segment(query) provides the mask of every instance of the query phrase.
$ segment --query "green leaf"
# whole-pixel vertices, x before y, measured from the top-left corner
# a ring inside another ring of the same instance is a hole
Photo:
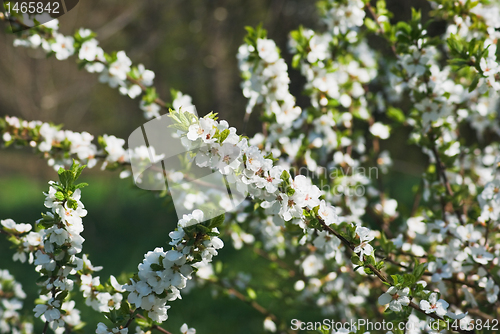
[[[247,294],[250,299],[255,300],[257,298],[257,294],[256,293],[252,288],[248,287],[247,288]]]
[[[456,35],[451,34],[449,38],[447,39],[447,43],[451,51],[455,52],[456,53],[461,53],[462,49],[461,50],[461,45],[459,44],[458,39]]]
[[[290,177],[290,173],[289,175],[288,171],[284,170],[281,175],[280,177],[283,181],[288,182]]]
[[[219,274],[221,273],[223,268],[223,264],[222,261],[217,261],[215,264],[215,273]]]
[[[368,29],[372,31],[377,31],[378,29],[377,24],[370,18],[365,18],[365,22],[364,20],[365,25],[367,28]]]
[[[220,134],[219,142],[221,143],[224,142],[224,141],[228,136],[230,134],[230,130],[228,129],[224,129],[226,130],[223,130]]]
[[[393,107],[389,107],[387,111],[387,116],[392,119],[400,123],[403,123],[405,120],[405,116],[401,109]]]
[[[292,67],[294,68],[298,68],[300,64],[300,59],[301,61],[302,55],[300,54],[295,54],[292,59]]]
[[[71,168],[71,172],[72,171],[74,175],[73,180],[76,181],[80,176],[83,170],[85,169],[86,165],[80,165],[78,161],[74,160],[73,159],[73,164]]]
[[[415,284],[416,280],[414,275],[412,274],[404,274],[404,285],[407,286],[413,286]]]
[[[75,186],[75,190],[78,189],[88,186],[88,183],[81,183]]]
[[[479,79],[482,77],[478,74],[476,74],[470,86],[469,87],[469,92],[471,92],[476,89],[477,86],[479,82]]]
[[[48,279],[51,277],[44,276],[40,276],[36,281],[36,285],[44,285],[47,280]]]
[[[120,310],[125,314],[130,314],[130,310],[131,311],[129,302],[125,299],[123,299],[120,305]]]
[[[63,201],[65,198],[64,194],[60,191],[57,191],[55,195],[56,199],[60,200],[58,201]]]
[[[74,210],[76,210],[78,207],[78,202],[75,200],[71,198],[69,198],[67,202],[68,207]]]
[[[425,271],[427,264],[428,263],[418,263],[418,259],[415,259],[415,266],[413,271],[413,275],[414,275],[416,281],[419,280]]]
[[[71,172],[71,171],[64,170],[62,171],[63,172],[59,171],[59,179],[62,186],[66,191],[69,187],[69,186],[73,181],[73,175]]]
[[[353,254],[351,257],[351,262],[356,265],[363,265],[363,263],[360,259],[360,258],[357,254]]]
[[[220,226],[224,223],[225,219],[225,214],[221,214],[223,215],[220,215],[211,219],[210,221],[209,228],[219,227]]]
[[[152,320],[149,318],[136,318],[135,321],[138,325],[144,328],[148,328],[149,329],[153,324],[153,320]]]
[[[161,265],[154,263],[153,262],[150,266],[153,271],[163,271],[164,269],[165,268]]]
[[[376,264],[375,260],[373,256],[365,256],[365,264],[369,264],[374,265]]]
[[[212,229],[210,229],[204,225],[202,224],[196,224],[198,225],[193,225],[196,229],[200,231],[201,233],[206,234],[212,231],[210,230]]]
[[[65,290],[67,291],[64,291],[60,293],[55,297],[57,300],[64,301],[67,296],[68,296],[69,292],[69,291]]]
[[[10,248],[17,248],[16,246],[22,245],[21,244],[22,242],[21,241],[17,236],[13,235],[9,237],[8,236],[8,241],[9,241],[14,245]],[[6,229],[5,227],[4,229]]]
[[[86,323],[82,321],[80,321],[77,325],[73,327],[73,331],[76,332],[80,330],[86,326]]]

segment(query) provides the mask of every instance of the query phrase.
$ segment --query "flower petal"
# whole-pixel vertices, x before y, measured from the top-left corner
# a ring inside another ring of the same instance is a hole
[[[392,298],[392,296],[388,293],[383,293],[378,299],[379,306],[380,305],[385,305],[391,302]]]

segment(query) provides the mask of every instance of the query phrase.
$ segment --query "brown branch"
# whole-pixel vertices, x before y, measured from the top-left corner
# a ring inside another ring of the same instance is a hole
[[[476,289],[478,287],[472,283],[465,281],[457,279],[457,278],[452,277],[450,278],[442,278],[443,281],[448,281],[453,283],[465,285],[472,288]],[[386,257],[385,257],[379,253],[375,253],[375,255],[383,260],[392,264],[400,267],[404,269],[409,269],[409,266],[406,266],[390,258]],[[429,272],[425,272],[424,271],[423,276],[432,276],[433,274]],[[415,257],[415,256],[405,253],[401,255],[409,255],[407,256]]]
[[[383,212],[376,212],[371,206],[367,206],[366,208],[366,212],[369,216],[373,218],[374,220],[380,227],[387,237],[391,239],[395,237],[394,236],[393,232],[389,229],[389,220],[384,219],[383,214]],[[382,192],[380,197],[381,201],[382,207],[385,200]]]
[[[147,87],[138,80],[137,80],[133,78],[129,75],[127,73],[127,80],[131,81],[130,82],[139,86],[143,92],[145,92],[147,91]],[[167,103],[161,99],[160,98],[156,98],[154,101],[154,103],[155,103],[166,109],[168,109]],[[107,65],[109,64],[105,63],[103,64]]]
[[[326,224],[323,220],[319,219],[320,222],[324,229],[338,237],[344,245],[348,247],[349,249],[354,250],[354,245],[336,231]],[[383,282],[390,284],[389,280],[387,278],[380,270],[376,269],[373,265],[369,264],[364,266],[368,268]],[[423,311],[418,305],[413,302],[410,302],[409,306],[421,313],[426,315],[437,320],[445,320],[433,313],[428,314]],[[461,329],[457,329],[458,333],[466,334],[475,333],[474,329],[470,331]]]
[[[288,266],[285,262],[276,257],[276,255],[272,256],[274,255],[269,254],[261,249],[257,247],[254,247],[253,250],[256,254],[276,264],[283,269],[287,270],[289,274],[290,277],[294,277],[296,275],[295,271]]]
[[[213,279],[209,279],[208,281],[214,284],[218,287],[225,290],[229,294],[234,296],[249,305],[260,313],[270,318],[275,322],[280,322],[278,318],[272,313],[262,306],[255,301],[247,297],[235,289],[231,287],[227,287],[222,284],[219,280]]]
[[[0,12],[0,20],[18,24],[22,27],[26,29],[34,28],[25,24],[19,20],[14,18],[11,16],[6,16],[4,13]]]
[[[441,160],[438,152],[435,145],[435,139],[433,134],[431,133],[429,137],[430,141],[432,142],[431,149],[436,160],[436,165],[438,174],[444,185],[447,193],[451,198],[454,194],[449,181],[447,177],[445,167]],[[459,221],[460,221],[461,225],[465,225],[462,215],[458,209],[452,206],[453,210]]]
[[[324,229],[338,237],[347,247],[353,251],[355,247],[354,245],[336,231],[329,226],[322,220],[321,219],[319,220],[322,225]],[[386,278],[384,274],[377,269],[376,269],[373,265],[369,264],[365,266],[372,270],[375,275],[382,281],[390,284],[389,280]]]
[[[135,312],[131,312],[130,317],[126,324],[125,324],[124,328],[128,328],[129,326],[137,315],[136,313],[138,309],[137,308]]]
[[[469,314],[476,315],[484,319],[489,320],[495,320],[495,318],[494,317],[487,314],[478,309],[469,309],[468,312]]]
[[[423,181],[421,181],[419,185],[419,187],[416,194],[415,195],[414,201],[412,206],[412,210],[410,216],[410,217],[414,217],[414,215],[415,215],[419,205],[422,197],[423,185]]]
[[[168,334],[172,334],[172,333],[161,327],[157,325],[154,325],[150,328],[153,329],[160,331],[161,333]],[[147,319],[145,317],[140,314],[136,314],[137,318],[143,319]]]
[[[49,323],[50,322],[46,321],[43,329],[42,334],[45,334],[47,331]]]
[[[35,30],[40,32],[47,33],[47,31],[37,26],[35,27],[31,27],[25,24],[18,19],[14,17],[11,16],[7,17],[2,13],[0,11],[0,20],[5,21],[9,21],[7,22],[18,24],[26,29],[35,29]],[[133,78],[129,75],[127,73],[127,78],[130,82],[139,86],[143,92],[147,92],[147,87],[144,85],[139,81]],[[164,108],[168,109],[166,102],[159,98],[155,98],[154,102]],[[95,62],[99,62],[107,66],[109,66],[109,64],[100,60],[96,59]],[[49,36],[53,37],[52,35]]]
[[[379,17],[375,12],[373,8],[369,2],[365,5],[366,8],[373,18],[378,27],[378,34],[382,36],[384,36],[384,32],[382,27],[379,21]],[[394,44],[392,43],[391,42],[390,47],[391,49],[396,58],[398,58],[398,56],[396,48]]]
[[[12,236],[14,235],[2,229],[0,229],[0,233],[6,234],[8,236]]]
[[[472,283],[466,281],[460,280],[456,278],[450,277],[452,278],[442,278],[443,281],[448,281],[456,284],[460,284],[465,285],[472,288],[476,289],[477,287]],[[434,274],[427,272],[422,275],[424,276],[431,276]]]

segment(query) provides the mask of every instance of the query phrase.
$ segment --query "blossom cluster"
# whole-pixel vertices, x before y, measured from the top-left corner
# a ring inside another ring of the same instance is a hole
[[[129,292],[128,301],[137,308],[141,308],[147,312],[148,317],[157,322],[163,322],[168,319],[167,310],[171,307],[165,303],[181,298],[180,290],[186,287],[187,280],[191,278],[193,270],[212,261],[212,257],[218,254],[217,250],[223,247],[223,241],[217,237],[218,231],[216,227],[206,229],[210,234],[205,234],[204,238],[193,237],[191,231],[188,227],[193,226],[196,230],[196,225],[203,222],[203,213],[199,210],[195,210],[192,214],[186,215],[180,220],[176,231],[170,232],[171,244],[173,249],[165,251],[161,248],[157,248],[145,254],[144,260],[138,267],[138,278],[132,280],[123,288]]]
[[[295,105],[295,98],[289,91],[289,84],[288,67],[283,58],[280,57],[279,51],[274,41],[259,35],[251,44],[243,44],[238,51],[238,58],[240,70],[245,80],[242,84],[243,93],[249,100],[246,110],[247,115],[251,113],[256,105],[262,105],[262,109],[265,115],[274,116],[278,124],[284,128],[290,128],[295,120],[301,115],[301,108]]]
[[[363,25],[365,16],[366,15],[364,9],[365,5],[362,0],[354,0],[345,2],[337,1],[325,1],[320,8],[323,13],[323,20],[327,25],[329,30],[334,35],[346,34],[351,31]]]
[[[68,214],[67,218],[60,228],[56,227],[45,229],[41,229],[37,232],[31,231],[33,225],[24,223],[16,223],[11,219],[2,220],[3,232],[10,235],[10,240],[18,250],[13,257],[14,261],[18,260],[24,263],[28,257],[30,263],[34,263],[38,272],[43,275],[38,282],[43,286],[45,294],[41,294],[40,299],[43,303],[36,306],[34,310],[35,316],[49,322],[56,333],[64,333],[66,325],[76,328],[81,325],[80,311],[74,308],[76,303],[71,300],[65,300],[67,293],[73,289],[74,281],[68,277],[70,274],[75,275],[84,262],[88,261],[84,255],[83,261],[75,256],[81,249],[81,243],[83,239],[79,236],[78,225],[79,216],[72,214],[73,209],[64,209]],[[19,283],[14,282],[12,286],[18,298],[25,298]],[[32,331],[32,323],[22,323],[24,334]],[[56,212],[50,212],[43,220],[48,221],[55,219]],[[46,200],[46,205],[54,208],[53,197]],[[58,256],[54,256],[57,249],[62,247],[66,250],[62,252],[58,252]],[[22,304],[15,302],[17,309],[21,308]],[[45,251],[45,246],[52,250],[49,252]],[[50,296],[58,294],[55,298]],[[6,316],[11,313],[5,312]],[[7,305],[8,301],[3,303]],[[76,227],[74,224],[76,219]]]
[[[75,306],[75,302],[67,297],[69,292],[73,290],[75,284],[79,285],[87,305],[99,312],[106,313],[120,309],[124,290],[122,286],[114,276],[110,276],[110,283],[105,286],[101,285],[99,277],[93,277],[93,273],[103,269],[92,265],[85,253],[81,258],[76,255],[81,253],[83,240],[81,234],[83,227],[82,219],[87,213],[81,200],[81,189],[85,184],[74,185],[76,180],[83,167],[74,164],[71,170],[60,170],[60,184],[51,180],[49,190],[45,195],[45,206],[51,209],[37,223],[38,231],[33,233],[31,224],[17,224],[11,219],[2,220],[3,232],[9,236],[9,240],[16,246],[17,251],[14,255],[14,259],[25,263],[27,256],[30,263],[36,264],[36,269],[42,276],[36,283],[42,287],[39,302],[34,309],[35,315],[50,324],[51,328],[57,333],[63,333],[69,328],[78,329],[82,327],[80,312]],[[12,287],[18,295],[22,295],[22,291],[16,282]]]
[[[85,184],[77,185],[73,184],[77,176],[82,171],[75,166],[71,171],[60,170],[60,177],[61,183],[50,182],[44,205],[51,210],[44,215],[36,224],[45,228],[41,229],[41,242],[43,249],[36,250],[34,263],[37,271],[41,274],[40,285],[47,295],[45,303],[37,305],[34,310],[36,316],[49,323],[53,329],[64,327],[66,321],[67,325],[77,326],[80,321],[78,312],[69,312],[66,314],[73,314],[73,317],[62,316],[67,313],[62,311],[64,306],[71,308],[75,305],[63,305],[68,292],[74,289],[74,279],[69,276],[74,275],[83,268],[83,259],[76,256],[81,252],[84,239],[81,235],[84,229],[82,219],[87,213],[81,200],[81,187]]]
[[[334,16],[344,12],[360,12],[364,18],[363,3],[359,1],[346,4],[332,2],[333,7],[329,10],[324,10],[322,14],[323,21],[327,23],[328,30],[322,34],[303,27],[290,33],[289,48],[294,55],[294,66],[299,68],[307,82],[304,88],[311,101],[311,105],[315,108],[314,112],[309,112],[312,117],[312,128],[307,139],[312,145],[312,149],[307,150],[304,157],[308,168],[313,172],[320,170],[319,166],[325,164],[328,160],[320,157],[329,157],[335,151],[332,161],[327,168],[347,163],[356,168],[356,162],[352,158],[352,154],[341,154],[342,148],[353,147],[361,155],[366,154],[365,140],[362,136],[346,135],[345,129],[352,129],[355,117],[368,122],[370,118],[370,112],[364,86],[373,80],[377,74],[377,66],[374,53],[356,29],[351,29],[348,33],[344,32],[339,36],[338,25],[334,23],[339,19]],[[375,136],[385,139],[389,138],[389,128],[378,122],[371,125],[370,132]],[[340,55],[335,53],[343,39],[350,44]],[[350,26],[349,19],[341,20]],[[359,22],[352,27],[360,26]],[[331,26],[338,27],[333,30]],[[341,107],[340,111],[335,106]]]
[[[22,318],[19,312],[23,306],[23,300],[27,297],[21,286],[9,272],[10,271],[3,269],[5,270],[0,270],[0,333],[31,334],[35,332],[32,323]]]
[[[320,218],[328,225],[335,224],[337,220],[334,207],[328,205],[325,201],[320,199],[322,193],[319,188],[303,175],[298,175],[294,178],[282,167],[273,165],[273,161],[265,156],[256,146],[250,145],[246,138],[238,136],[235,128],[230,128],[226,121],[219,122],[209,115],[194,121],[183,135],[190,141],[195,142],[199,141],[205,144],[195,158],[196,164],[201,167],[210,167],[218,169],[220,173],[226,176],[238,186],[242,187],[252,195],[264,200],[261,205],[264,209],[268,209],[270,213],[278,214],[285,222],[294,219],[301,219],[305,216],[303,210],[315,210]],[[176,115],[175,111],[170,113]]]
[[[87,132],[75,132],[68,130],[63,130],[58,126],[47,122],[22,120],[16,117],[7,117],[0,119],[0,132],[5,145],[28,145],[32,147],[46,159],[49,166],[57,170],[63,167],[71,166],[73,159],[76,159],[89,168],[95,167],[99,161],[103,161],[100,168],[104,169],[108,167],[112,169],[118,166],[127,166],[132,162],[139,166],[149,161],[151,153],[155,159],[161,159],[161,155],[157,155],[154,151],[149,151],[145,145],[129,150],[125,149],[125,140],[112,135],[105,134],[94,141],[95,137]],[[131,173],[123,172],[120,177],[128,177]]]
[[[122,293],[125,291],[122,286],[112,274],[110,277],[110,284],[109,289],[104,290],[101,284],[99,276],[93,276],[92,273],[100,270],[103,267],[93,267],[88,259],[84,258],[86,268],[88,273],[80,275],[80,290],[86,302],[86,305],[90,306],[95,310],[102,313],[108,313],[113,310],[119,310],[123,299]]]

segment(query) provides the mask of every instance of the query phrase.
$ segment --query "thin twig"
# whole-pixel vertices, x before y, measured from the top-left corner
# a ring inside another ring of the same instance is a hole
[[[49,323],[50,322],[46,321],[43,329],[42,334],[45,334],[47,331]]]
[[[257,247],[254,247],[253,250],[256,254],[276,264],[283,269],[288,270],[289,275],[290,277],[294,277],[296,275],[295,271],[288,266],[285,262],[276,257],[276,255],[273,256],[270,254]]]
[[[422,197],[423,186],[423,182],[422,180],[419,184],[419,186],[415,195],[414,201],[412,206],[412,210],[410,216],[410,217],[414,217],[418,208],[420,201]]]
[[[454,193],[452,189],[449,181],[447,177],[445,167],[441,160],[438,152],[435,145],[435,139],[433,134],[431,132],[429,138],[432,143],[431,145],[431,149],[436,160],[436,164],[439,176],[444,184],[447,194],[451,197],[453,197]],[[459,210],[452,205],[453,210],[461,224],[461,225],[465,225],[462,215]]]
[[[384,33],[383,28],[380,23],[378,15],[375,12],[373,8],[369,2],[365,5],[366,8],[373,18],[378,27],[378,34],[384,36]],[[391,49],[396,58],[398,58],[398,56],[396,48],[394,44],[392,43],[391,42],[390,47]]]
[[[324,229],[336,236],[340,239],[342,243],[350,249],[354,251],[354,245],[336,231],[326,224],[323,220],[319,219],[320,222]],[[365,265],[365,267],[369,268],[382,282],[386,283],[391,284],[385,275],[371,264]],[[413,302],[410,302],[409,306],[413,308],[419,312],[437,320],[443,320],[442,318],[433,313],[429,314],[425,313],[418,305]],[[475,333],[474,329],[469,331],[470,330],[457,329],[458,332],[464,334]]]
[[[475,315],[487,320],[495,320],[495,318],[494,317],[487,314],[478,309],[469,309],[468,312],[470,314]]]
[[[280,322],[278,318],[272,313],[268,310],[253,300],[244,295],[235,289],[231,287],[227,287],[223,285],[221,281],[214,279],[208,280],[208,281],[214,284],[220,288],[224,289],[227,293],[236,297],[242,301],[249,305],[260,313],[270,318],[275,322]]]
[[[157,330],[165,334],[172,334],[172,333],[161,327],[157,325],[154,325],[150,328],[153,329]],[[145,317],[140,314],[136,314],[137,318],[143,319],[147,319]]]

